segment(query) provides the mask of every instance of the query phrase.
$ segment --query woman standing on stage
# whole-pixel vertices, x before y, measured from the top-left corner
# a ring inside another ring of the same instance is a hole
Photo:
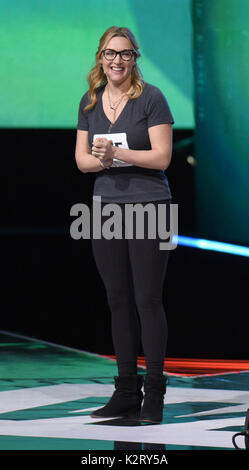
[[[117,203],[124,214],[125,203],[140,203],[145,207],[149,202],[155,204],[169,204],[171,200],[171,192],[164,172],[170,164],[172,151],[172,126],[174,122],[167,101],[159,89],[143,81],[136,62],[140,55],[138,45],[131,31],[126,28],[113,26],[104,33],[100,40],[96,56],[96,64],[88,75],[89,89],[80,101],[78,120],[76,150],[75,155],[78,168],[84,173],[91,172],[96,173],[93,196],[101,196],[101,213],[104,206],[109,203]],[[97,268],[105,286],[108,303],[111,313],[113,343],[117,361],[118,375],[115,379],[115,391],[106,406],[92,413],[92,417],[134,417],[144,421],[158,423],[162,421],[163,404],[167,379],[163,372],[168,333],[166,317],[162,301],[163,287],[168,260],[169,251],[159,249],[158,239],[152,239],[145,235],[144,239],[111,238],[92,239],[93,253]],[[141,340],[146,362],[146,374],[144,380],[142,375],[137,374],[137,360],[139,352]],[[125,222],[121,228],[125,234]],[[144,382],[144,396],[142,391]]]

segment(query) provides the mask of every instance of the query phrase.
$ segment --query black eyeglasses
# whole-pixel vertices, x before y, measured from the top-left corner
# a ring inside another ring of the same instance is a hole
[[[102,51],[102,52],[106,60],[111,61],[115,59],[118,54],[119,54],[122,60],[127,61],[131,60],[131,59],[134,55],[136,58],[136,52],[132,50],[128,50],[117,51],[110,49],[106,49]]]

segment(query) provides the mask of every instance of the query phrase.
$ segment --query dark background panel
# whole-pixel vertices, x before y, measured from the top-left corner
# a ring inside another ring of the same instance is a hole
[[[70,209],[73,204],[82,203],[90,205],[95,174],[83,174],[77,169],[74,158],[74,151],[76,132],[72,130],[20,130],[1,130],[0,135],[3,148],[8,148],[2,159],[2,197],[1,238],[1,329],[16,332],[61,344],[103,354],[113,354],[109,311],[104,286],[96,268],[92,253],[90,240],[73,240],[70,236]],[[171,252],[164,290],[164,301],[169,327],[169,339],[167,356],[176,357],[231,358],[248,359],[248,258],[179,246]],[[197,236],[195,220],[195,167],[188,163],[188,157],[194,154],[192,131],[184,130],[173,133],[175,142],[172,164],[167,172],[175,203],[179,203],[179,234]]]

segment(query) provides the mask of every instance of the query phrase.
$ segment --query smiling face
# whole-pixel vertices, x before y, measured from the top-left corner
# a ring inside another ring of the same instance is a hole
[[[135,58],[133,55],[130,61],[124,61],[118,53],[112,61],[107,61],[102,53],[98,62],[102,64],[103,70],[106,75],[107,80],[112,83],[116,86],[120,85],[131,80],[131,72],[133,67],[135,63]],[[123,37],[115,36],[105,45],[104,49],[111,49],[115,51],[134,50],[130,42],[127,38]]]

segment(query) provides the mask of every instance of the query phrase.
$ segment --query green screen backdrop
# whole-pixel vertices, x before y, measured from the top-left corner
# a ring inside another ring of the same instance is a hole
[[[86,76],[92,66],[100,37],[107,28],[113,25],[130,27],[137,39],[142,56],[139,60],[140,68],[146,81],[159,87],[167,97],[175,119],[175,127],[190,128],[194,127],[192,65],[191,61],[192,33],[190,0],[12,0],[0,0],[0,56],[1,61],[0,78],[1,105],[0,110],[0,127],[11,128],[74,128],[76,124],[78,106],[81,96],[87,89]]]
[[[249,90],[249,0],[193,0],[195,96],[196,126],[195,136],[196,148],[196,196],[198,227],[199,232],[206,237],[224,241],[249,244],[249,135],[248,126]]]
[[[197,231],[200,236],[225,241],[249,243],[249,223],[248,218],[249,196],[249,133],[247,128],[249,103],[249,0],[44,0],[0,0],[0,128],[76,128],[79,101],[87,89],[86,76],[93,64],[99,38],[110,25],[127,26],[133,31],[139,43],[142,56],[138,61],[145,80],[159,87],[167,98],[175,119],[174,128],[195,129],[195,155],[197,164],[195,168]]]

